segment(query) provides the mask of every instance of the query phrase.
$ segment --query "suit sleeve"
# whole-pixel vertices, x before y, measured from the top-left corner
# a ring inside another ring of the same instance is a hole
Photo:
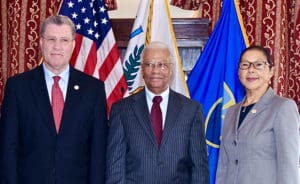
[[[120,110],[119,108],[119,111],[115,104],[114,106],[113,104],[110,117],[110,124],[108,140],[107,155],[107,165],[106,184],[125,184],[126,162],[126,158],[125,160],[126,154],[126,146],[125,135],[121,120]]]
[[[299,183],[299,173],[298,169],[299,155],[299,124],[300,122],[299,115],[296,104],[291,100],[283,102],[280,106],[278,110],[277,118],[275,119],[274,130],[276,144],[277,162],[277,184],[292,184]]]
[[[0,184],[17,184],[18,182],[17,168],[18,158],[18,149],[19,144],[18,139],[19,141],[18,124],[18,110],[17,103],[16,90],[13,86],[12,80],[9,79],[6,84],[3,102],[2,104],[0,124]]]
[[[225,150],[224,145],[221,141],[220,148],[218,162],[217,168],[216,179],[216,184],[221,184],[225,180],[228,162],[228,161]]]
[[[191,158],[193,163],[192,174],[192,184],[205,184],[209,183],[209,175],[208,166],[207,151],[205,139],[204,129],[204,125],[202,108],[198,105],[196,110],[191,129],[190,146],[189,150]]]
[[[105,183],[105,176],[106,154],[107,132],[107,123],[108,125],[106,106],[106,98],[104,85],[102,84],[103,85],[99,85],[96,91],[95,105],[94,112],[94,117],[92,117],[93,125],[91,138],[91,142],[90,171],[90,184],[94,184]]]
[[[227,167],[229,163],[228,157],[227,155],[228,153],[226,152],[223,140],[224,140],[225,136],[224,136],[226,132],[229,128],[228,126],[232,126],[231,123],[232,120],[229,119],[232,117],[236,117],[236,115],[234,115],[234,112],[232,108],[229,108],[227,112],[225,117],[223,126],[222,131],[222,140],[220,144],[219,155],[217,168],[216,175],[215,181],[216,179],[216,184],[221,184],[225,182],[223,181],[226,181],[227,170],[228,171]]]

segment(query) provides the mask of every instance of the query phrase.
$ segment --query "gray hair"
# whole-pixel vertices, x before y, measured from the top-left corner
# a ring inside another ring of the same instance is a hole
[[[153,41],[151,42],[147,45],[145,47],[142,54],[142,59],[144,54],[147,50],[153,49],[157,49],[166,50],[169,52],[169,58],[167,59],[171,60],[169,61],[173,63],[174,61],[174,59],[171,51],[170,50],[169,46],[163,42],[159,41]]]
[[[73,39],[75,38],[75,35],[76,31],[75,26],[73,22],[69,17],[62,15],[54,15],[49,17],[44,20],[41,26],[40,35],[41,37],[45,33],[46,29],[49,24],[62,25],[66,25],[70,26]]]

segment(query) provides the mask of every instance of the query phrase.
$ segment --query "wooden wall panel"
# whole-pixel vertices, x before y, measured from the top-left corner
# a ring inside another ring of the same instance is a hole
[[[193,67],[199,56],[204,46],[208,39],[209,22],[208,19],[202,18],[204,19],[194,18],[173,18],[172,21],[177,44],[181,58],[184,72],[188,75],[190,71]],[[122,61],[125,54],[127,45],[128,45],[129,37],[135,19],[111,19],[111,25],[114,32],[117,44],[119,48]]]

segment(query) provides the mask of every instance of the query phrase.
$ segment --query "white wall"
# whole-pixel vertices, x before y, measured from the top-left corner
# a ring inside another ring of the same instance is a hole
[[[109,17],[112,18],[135,18],[139,4],[140,0],[118,0],[117,2],[118,8],[117,10],[109,11]],[[170,11],[172,19],[173,18],[185,18],[194,17],[197,15],[197,11],[185,10],[183,10],[174,6],[170,6]]]

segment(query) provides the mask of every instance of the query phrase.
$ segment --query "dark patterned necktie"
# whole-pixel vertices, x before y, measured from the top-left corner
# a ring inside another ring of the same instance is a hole
[[[162,102],[162,97],[160,96],[155,96],[153,99],[153,104],[151,110],[151,119],[153,128],[157,142],[158,145],[160,145],[162,137],[162,112],[160,106],[161,100]]]
[[[53,115],[55,123],[57,134],[59,131],[61,120],[62,115],[64,106],[64,100],[62,90],[60,89],[58,81],[60,80],[60,77],[58,76],[54,76],[53,79],[54,79],[54,83],[52,87],[52,107]]]

